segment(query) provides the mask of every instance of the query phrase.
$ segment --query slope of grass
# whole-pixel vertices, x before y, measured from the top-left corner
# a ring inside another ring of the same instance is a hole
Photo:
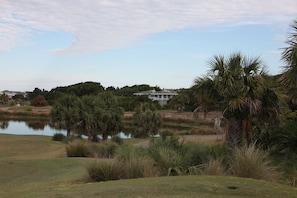
[[[294,189],[287,186],[250,179],[236,178],[232,177],[202,176],[174,176],[170,177],[164,177],[122,180],[96,183],[89,183],[85,184],[81,183],[67,183],[51,182],[37,183],[26,185],[23,189],[17,188],[18,191],[14,191],[7,194],[11,197],[86,197],[90,198],[95,197],[158,197],[162,198],[173,197],[227,197],[248,197],[271,198],[275,197],[280,198],[297,197],[297,189]],[[4,193],[2,197],[6,196]]]
[[[63,157],[65,150],[65,146],[63,143],[51,141],[51,137],[35,136],[0,135],[0,197],[89,197],[87,198],[97,197],[201,197],[297,197],[297,189],[287,186],[258,180],[221,176],[185,176],[159,177],[123,180],[95,183],[87,183],[87,179],[86,164],[94,159],[82,158],[69,158]]]

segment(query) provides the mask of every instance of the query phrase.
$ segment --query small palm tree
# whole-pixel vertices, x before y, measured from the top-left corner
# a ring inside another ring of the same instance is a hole
[[[291,26],[292,30],[292,31],[289,36],[286,43],[289,45],[283,49],[282,55],[282,59],[286,65],[284,67],[284,71],[281,77],[280,81],[282,85],[286,88],[289,94],[292,99],[293,103],[297,103],[297,77],[296,79],[297,73],[297,20],[294,20]]]
[[[253,59],[244,57],[239,53],[234,53],[228,58],[221,56],[215,56],[209,63],[211,68],[208,76],[195,80],[197,93],[201,95],[202,98],[208,98],[212,101],[217,101],[223,108],[223,115],[226,121],[227,130],[226,139],[231,146],[234,147],[240,146],[243,142],[243,140],[250,141],[251,125],[251,120],[255,118],[261,119],[264,121],[272,121],[268,119],[272,117],[277,120],[279,114],[278,99],[276,95],[265,82],[265,77],[266,75],[265,68],[259,58],[255,58]]]
[[[80,110],[80,118],[79,127],[81,131],[86,132],[88,136],[90,141],[97,142],[97,135],[101,135],[103,140],[107,139],[109,135],[115,135],[119,133],[123,125],[122,118],[124,113],[122,108],[118,107],[115,97],[111,93],[105,92],[107,93],[101,93],[96,96],[87,96],[83,97]]]

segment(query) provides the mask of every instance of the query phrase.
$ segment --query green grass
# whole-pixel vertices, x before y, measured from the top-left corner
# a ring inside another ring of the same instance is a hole
[[[0,134],[0,197],[46,197],[50,198],[59,197],[86,197],[90,198],[95,197],[160,197],[164,198],[169,197],[248,197],[297,197],[297,189],[289,186],[257,180],[225,176],[206,176],[204,175],[188,176],[155,177],[147,178],[122,180],[94,183],[88,183],[86,165],[94,159],[86,158],[65,158],[65,144],[55,141],[51,141],[51,137],[37,136],[28,136],[4,135]]]

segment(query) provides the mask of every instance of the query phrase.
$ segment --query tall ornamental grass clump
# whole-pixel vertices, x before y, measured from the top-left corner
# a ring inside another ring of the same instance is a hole
[[[201,174],[210,175],[225,175],[226,173],[226,167],[224,163],[223,162],[223,158],[217,158],[209,157],[207,161],[199,167],[200,169]]]
[[[275,181],[279,178],[279,174],[276,169],[272,164],[267,153],[266,153],[262,150],[256,148],[254,144],[248,146],[244,146],[240,148],[235,148],[231,160],[229,161],[230,165],[230,173],[236,176],[248,178],[261,179],[269,181]]]
[[[82,140],[74,140],[74,141],[67,144],[66,147],[66,152],[68,157],[88,157],[90,154],[90,148],[88,143]]]
[[[151,177],[160,176],[160,172],[158,168],[155,164],[154,160],[144,156],[145,157],[134,157],[129,159],[129,160],[122,162],[123,166],[123,172],[124,176],[123,176],[125,179],[136,178]]]
[[[160,172],[155,163],[147,154],[147,151],[143,148],[138,147],[134,147],[130,145],[123,145],[116,150],[115,157],[117,161],[123,165],[124,177],[125,178],[133,178],[150,177],[159,176]]]
[[[97,159],[99,160],[95,160],[87,165],[86,167],[90,180],[96,182],[113,180],[117,180],[122,178],[123,176],[123,168],[122,164],[117,161],[113,159]]]

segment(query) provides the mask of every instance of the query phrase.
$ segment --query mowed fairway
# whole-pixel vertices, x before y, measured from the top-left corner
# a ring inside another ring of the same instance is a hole
[[[96,183],[89,183],[87,179],[87,174],[84,166],[93,159],[83,158],[65,158],[65,144],[58,142],[51,141],[51,137],[41,136],[32,136],[8,135],[0,134],[0,197],[103,197],[262,197],[297,197],[297,188],[287,186],[278,184],[250,179],[222,176],[188,176],[162,177],[122,180]]]

